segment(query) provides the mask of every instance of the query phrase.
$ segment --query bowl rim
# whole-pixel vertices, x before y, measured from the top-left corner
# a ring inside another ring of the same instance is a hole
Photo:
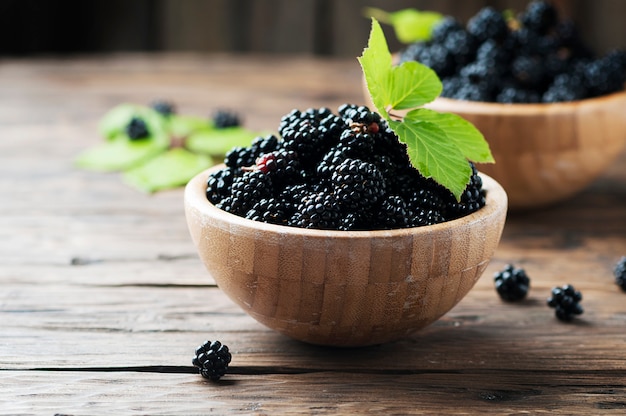
[[[425,105],[425,107],[441,111],[470,113],[473,114],[501,115],[505,114],[516,115],[544,115],[548,113],[572,112],[582,108],[587,108],[597,106],[602,106],[608,103],[626,101],[626,89],[609,94],[580,100],[551,103],[503,103],[476,101],[461,100],[444,97],[438,97],[433,101]]]
[[[351,231],[316,229],[309,229],[261,222],[245,218],[219,209],[206,198],[206,178],[212,172],[224,168],[225,164],[220,164],[200,172],[189,181],[185,187],[184,194],[185,205],[189,208],[194,208],[205,216],[212,217],[219,221],[240,227],[266,232],[287,235],[296,235],[306,237],[332,237],[340,239],[345,238],[355,239],[386,238],[395,238],[408,236],[431,235],[435,232],[439,232],[476,223],[497,214],[501,210],[508,210],[508,198],[504,189],[496,180],[481,172],[479,174],[483,182],[483,187],[486,191],[486,204],[481,209],[463,217],[436,224],[425,226],[384,230],[359,230]]]

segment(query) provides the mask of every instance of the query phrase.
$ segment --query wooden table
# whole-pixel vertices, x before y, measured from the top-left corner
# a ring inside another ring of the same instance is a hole
[[[97,121],[108,109],[122,102],[148,103],[157,98],[172,99],[181,113],[209,114],[218,107],[241,111],[249,128],[276,130],[279,118],[293,108],[336,107],[345,102],[361,103],[360,69],[356,60],[315,60],[311,58],[173,55],[166,56],[118,55],[102,57],[1,60],[0,70],[0,414],[76,415],[99,414],[383,414],[626,414],[626,295],[613,282],[612,267],[626,251],[626,156],[611,165],[604,175],[576,199],[538,211],[509,215],[500,247],[485,273],[467,297],[440,321],[403,341],[360,349],[334,349],[307,345],[286,338],[258,324],[226,298],[205,271],[190,240],[182,209],[182,188],[147,196],[123,184],[119,175],[81,171],[72,166],[73,158],[82,150],[98,144]],[[206,339],[218,339],[229,346],[234,355],[229,373],[216,384],[203,380],[190,366],[194,349]],[[494,290],[492,275],[509,263],[525,268],[533,283],[528,299],[519,305],[502,303]],[[545,303],[552,287],[572,282],[583,294],[584,315],[570,323],[560,323]]]

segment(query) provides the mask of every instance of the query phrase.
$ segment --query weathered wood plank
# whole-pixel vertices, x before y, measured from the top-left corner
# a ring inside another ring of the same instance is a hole
[[[182,414],[189,415],[212,414],[317,414],[323,415],[384,413],[393,415],[420,414],[442,414],[442,404],[453,400],[459,405],[445,408],[445,414],[456,415],[478,413],[498,415],[521,414],[553,414],[586,415],[615,414],[624,410],[626,389],[623,371],[606,374],[591,373],[578,375],[558,371],[476,374],[466,372],[406,374],[360,374],[337,372],[311,372],[291,374],[234,374],[216,383],[207,382],[193,374],[167,374],[135,372],[104,373],[100,372],[65,372],[56,374],[52,380],[48,372],[30,371],[0,371],[0,384],[3,391],[11,400],[0,399],[4,414],[54,414],[72,415],[95,414],[144,414],[159,415]]]

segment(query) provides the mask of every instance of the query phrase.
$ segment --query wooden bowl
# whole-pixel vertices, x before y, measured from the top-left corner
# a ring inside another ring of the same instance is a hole
[[[399,339],[434,322],[452,308],[468,293],[485,269],[499,242],[507,212],[507,197],[502,187],[490,177],[482,175],[487,201],[485,207],[467,217],[431,226],[384,231],[336,231],[303,229],[269,224],[246,219],[218,209],[207,200],[205,194],[207,175],[215,167],[196,176],[186,186],[184,198],[186,218],[192,239],[204,264],[221,289],[248,314],[264,325],[293,338],[313,344],[350,347],[377,344]]]
[[[579,192],[600,176],[622,151],[626,142],[626,92],[618,92],[607,96],[572,102],[544,104],[507,104],[476,102],[439,98],[424,107],[443,112],[455,113],[474,124],[484,135],[489,144],[496,164],[476,164],[479,170],[491,176],[503,186],[507,193],[511,211],[540,207],[564,200]],[[364,83],[366,102],[374,108]]]

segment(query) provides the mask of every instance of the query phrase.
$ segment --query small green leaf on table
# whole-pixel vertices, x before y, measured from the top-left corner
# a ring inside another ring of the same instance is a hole
[[[207,128],[195,131],[189,135],[186,141],[185,147],[191,151],[204,154],[216,156],[223,156],[234,147],[239,146],[246,147],[250,145],[253,139],[263,134],[249,130],[242,127],[230,127],[221,129],[213,128]]]
[[[124,172],[123,177],[125,182],[137,188],[146,192],[152,192],[184,186],[187,182],[197,174],[214,165],[213,161],[209,156],[196,154],[182,148],[175,148],[161,154],[141,165]]]
[[[97,146],[86,150],[79,155],[75,162],[77,166],[86,169],[100,171],[120,171],[128,169],[138,165],[148,160],[165,151],[168,147],[168,143],[161,140],[144,139],[131,141],[126,136],[122,134],[111,140],[103,143]]]

